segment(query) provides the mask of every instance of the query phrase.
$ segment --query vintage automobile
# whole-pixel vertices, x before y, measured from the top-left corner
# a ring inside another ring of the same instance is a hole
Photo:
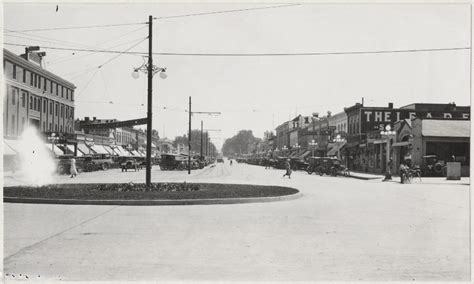
[[[312,174],[313,172],[322,176],[325,174],[333,176],[341,175],[348,176],[349,172],[347,168],[343,166],[340,160],[336,158],[326,157],[311,157],[308,159],[309,165],[307,169],[308,174]]]
[[[292,170],[305,170],[307,169],[309,165],[304,159],[295,157],[290,159],[290,163]]]
[[[187,160],[186,156],[174,154],[162,154],[161,156],[160,165],[160,169],[163,170],[183,170],[187,169]]]
[[[94,154],[90,155],[85,155],[79,159],[78,160],[78,168],[82,169],[84,171],[88,172],[100,170],[106,170],[110,168],[114,165],[114,162],[109,154]]]
[[[423,156],[423,162],[421,168],[422,177],[423,176],[445,176],[446,174],[446,165],[445,161],[441,160],[440,161],[436,155],[425,155],[427,156]]]
[[[218,157],[217,159],[217,163],[223,163],[224,161],[222,157]]]
[[[141,167],[141,166],[140,162],[139,162],[134,159],[129,159],[127,160],[121,164],[121,168],[122,172],[127,171],[129,170],[127,169],[134,169],[135,171],[139,171]]]

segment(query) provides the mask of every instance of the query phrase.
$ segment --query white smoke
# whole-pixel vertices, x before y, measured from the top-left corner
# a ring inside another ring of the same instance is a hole
[[[45,143],[41,138],[35,127],[28,127],[23,132],[19,144],[20,149],[19,160],[20,171],[22,184],[39,186],[52,183],[56,172],[56,164],[50,150],[46,147]]]

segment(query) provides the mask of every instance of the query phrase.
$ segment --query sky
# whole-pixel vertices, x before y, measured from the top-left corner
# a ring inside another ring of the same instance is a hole
[[[164,80],[157,76],[153,77],[153,126],[163,136],[171,138],[185,134],[188,128],[188,97],[192,97],[192,112],[221,112],[221,115],[193,114],[192,129],[198,129],[203,119],[204,129],[221,130],[211,132],[212,139],[218,146],[242,129],[250,129],[257,137],[299,114],[305,115],[342,112],[344,108],[362,100],[369,106],[385,106],[392,101],[397,108],[414,102],[437,103],[455,102],[459,105],[470,105],[469,74],[470,50],[449,50],[443,51],[401,53],[270,56],[217,56],[153,55],[154,65],[167,68],[168,77]],[[291,53],[318,53],[453,48],[470,47],[470,5],[391,4],[387,5],[338,5],[304,4],[285,7],[186,17],[161,19],[153,21],[153,51],[159,53]],[[145,59],[139,55],[83,52],[76,49],[92,49],[147,52],[148,16],[160,17],[260,7],[273,7],[281,4],[94,4],[60,4],[56,12],[56,4],[34,4],[4,3],[4,48],[19,54],[24,53],[24,45],[39,45],[46,53],[45,68],[77,85],[75,118],[92,117],[124,120],[146,117],[146,73],[135,79],[131,76],[133,69],[142,65]],[[61,29],[67,27],[78,27],[102,25],[96,28]],[[137,23],[136,25],[102,26]],[[50,47],[72,49],[57,50]],[[40,31],[23,30],[47,29]]]

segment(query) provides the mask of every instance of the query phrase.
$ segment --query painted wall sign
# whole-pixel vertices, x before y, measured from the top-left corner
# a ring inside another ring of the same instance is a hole
[[[365,109],[360,109],[361,127],[361,132],[366,133],[372,131],[379,131],[387,125],[391,125],[393,127],[394,123],[400,120],[407,119],[421,118],[424,119],[463,119],[470,120],[470,113],[463,111],[417,111],[406,109],[395,109],[391,110],[385,109]]]

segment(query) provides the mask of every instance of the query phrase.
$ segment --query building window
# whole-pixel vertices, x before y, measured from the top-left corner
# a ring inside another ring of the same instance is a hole
[[[64,106],[61,106],[60,115],[62,119],[64,116]]]
[[[45,78],[44,79],[43,86],[43,90],[46,91],[47,91],[47,87],[48,83],[47,85],[48,80]]]
[[[10,91],[11,97],[11,101],[12,105],[15,105],[16,103],[17,90],[15,88],[11,88],[11,93]]]
[[[60,132],[63,132],[63,128],[61,124],[60,128]]]
[[[41,89],[42,88],[42,84],[43,78],[40,76],[38,76],[39,80],[38,78],[38,88]]]
[[[25,70],[24,75],[25,79],[24,82],[26,85],[30,85],[31,83],[31,72],[27,70]]]
[[[42,130],[45,131],[46,129],[46,122],[43,121],[43,126]]]
[[[55,125],[55,131],[58,131],[58,125]]]
[[[56,95],[59,96],[59,86],[60,85],[56,84]]]
[[[66,99],[69,100],[69,98],[70,90],[68,89],[66,89]]]
[[[49,131],[52,131],[52,123],[49,123]]]
[[[64,97],[64,87],[61,87],[61,97]]]
[[[43,105],[43,112],[46,113],[47,113],[47,102],[48,101],[44,100]]]
[[[15,69],[15,77],[18,81],[23,82],[24,80],[24,71],[22,67],[18,66],[16,66]]]
[[[33,110],[37,110],[37,101],[36,97],[33,97]]]
[[[55,104],[55,116],[58,116],[58,104]]]
[[[35,74],[34,73],[30,73],[30,85],[33,86],[35,85],[34,81],[35,75],[34,77]]]
[[[26,92],[22,91],[21,94],[22,92],[21,98],[22,103],[21,101],[21,103],[23,108],[25,108],[26,100]]]
[[[50,115],[54,114],[53,113],[53,102],[50,102]]]
[[[4,67],[6,79],[7,78],[11,79],[15,78],[15,69],[13,63],[9,62],[10,61],[5,61],[5,65]]]
[[[53,94],[53,83],[54,82],[50,81],[50,93]]]

